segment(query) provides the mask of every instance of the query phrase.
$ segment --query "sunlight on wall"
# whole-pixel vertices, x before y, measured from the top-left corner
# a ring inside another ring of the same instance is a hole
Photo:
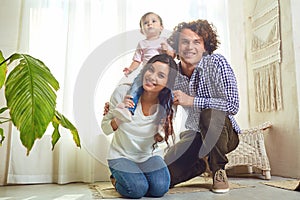
[[[32,8],[30,11],[30,28],[29,39],[29,52],[38,58],[41,57],[46,57],[44,59],[43,59],[46,65],[52,66],[56,66],[58,61],[63,64],[65,59],[65,52],[67,39],[66,36],[66,26],[64,23],[64,14],[62,10],[58,8],[42,8],[36,9]],[[63,80],[63,73],[60,73],[63,68],[62,66],[59,68],[52,68],[54,74],[61,83]],[[51,57],[56,59],[49,59],[51,58],[43,55],[52,55]]]

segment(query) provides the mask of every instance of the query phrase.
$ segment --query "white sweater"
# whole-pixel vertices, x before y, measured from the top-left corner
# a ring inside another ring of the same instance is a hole
[[[120,124],[117,130],[114,132],[111,126],[111,121],[113,117],[111,113],[112,111],[118,103],[122,102],[126,94],[130,87],[129,85],[121,85],[116,88],[111,97],[110,102],[110,109],[109,113],[104,116],[101,124],[103,132],[107,135],[114,133],[107,159],[126,158],[135,162],[143,162],[145,161],[154,155],[163,155],[163,150],[157,147],[153,152],[154,136],[158,131],[158,126],[154,123],[158,113],[158,109],[153,115],[147,116],[143,115],[141,104],[139,100],[136,110],[132,121],[128,123],[124,123]]]

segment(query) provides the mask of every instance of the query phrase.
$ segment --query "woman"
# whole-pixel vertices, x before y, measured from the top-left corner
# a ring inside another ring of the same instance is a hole
[[[152,57],[141,71],[142,86],[140,86],[142,91],[138,102],[135,114],[132,118],[131,122],[125,123],[118,119],[113,117],[112,112],[117,105],[124,100],[125,107],[133,107],[134,103],[126,93],[130,87],[129,85],[120,85],[113,93],[110,100],[110,111],[103,117],[102,124],[103,133],[107,134],[114,133],[110,149],[108,155],[108,162],[112,177],[115,181],[114,185],[117,191],[123,196],[129,198],[140,198],[144,196],[155,197],[161,197],[168,191],[170,183],[170,175],[167,167],[163,159],[163,151],[159,149],[157,143],[163,140],[159,133],[163,130],[165,143],[168,141],[169,136],[174,137],[172,122],[173,115],[172,104],[173,98],[171,90],[173,87],[178,70],[177,66],[172,57],[166,54],[162,54]]]

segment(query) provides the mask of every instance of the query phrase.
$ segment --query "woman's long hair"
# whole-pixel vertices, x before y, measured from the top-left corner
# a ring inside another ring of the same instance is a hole
[[[176,63],[172,57],[166,54],[158,54],[160,55],[153,56],[142,69],[140,78],[143,79],[144,75],[149,68],[150,68],[152,63],[159,62],[161,62],[167,64],[170,68],[168,76],[168,79],[166,87],[160,92],[158,97],[160,106],[159,113],[158,117],[156,121],[157,125],[162,125],[165,134],[164,138],[158,133],[154,136],[155,142],[153,145],[154,148],[157,143],[157,142],[161,142],[163,139],[168,145],[168,139],[170,135],[173,139],[174,142],[174,132],[172,120],[173,118],[173,112],[174,112],[172,108],[173,104],[173,95],[172,91],[174,87],[176,77],[178,73],[178,67]]]

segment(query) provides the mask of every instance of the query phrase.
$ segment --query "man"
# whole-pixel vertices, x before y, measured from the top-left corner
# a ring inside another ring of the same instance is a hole
[[[206,163],[203,158],[207,156],[210,169],[213,174],[213,182],[212,191],[218,193],[229,192],[229,187],[227,177],[224,169],[227,162],[226,154],[233,150],[237,147],[239,141],[237,134],[241,131],[233,117],[238,111],[239,107],[239,100],[236,79],[232,69],[226,60],[222,55],[213,53],[218,47],[219,43],[214,27],[205,20],[198,20],[187,23],[180,23],[174,30],[168,41],[171,46],[176,52],[180,60],[179,64],[180,72],[176,80],[174,95],[174,104],[182,106],[187,114],[187,119],[185,125],[186,130],[180,134],[180,141],[170,148],[165,156],[165,160],[168,166],[171,176],[171,187],[179,183],[186,181],[199,175],[206,171]]]

